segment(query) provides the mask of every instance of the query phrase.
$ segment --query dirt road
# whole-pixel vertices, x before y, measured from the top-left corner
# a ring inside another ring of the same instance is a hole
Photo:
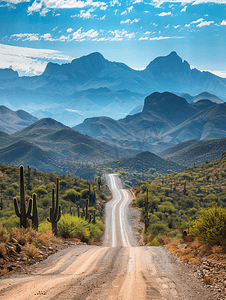
[[[170,299],[181,299],[185,300],[190,299],[218,299],[209,293],[207,289],[202,287],[198,280],[190,269],[180,262],[169,252],[163,247],[139,247],[133,234],[128,221],[128,206],[131,200],[128,191],[122,189],[122,185],[117,175],[109,175],[107,182],[113,193],[113,199],[107,204],[106,211],[106,229],[104,239],[103,246],[91,246],[85,245],[75,246],[62,250],[51,256],[46,260],[31,267],[31,273],[26,275],[24,274],[15,275],[9,278],[0,280],[0,299],[4,300],[13,299],[17,300],[34,299],[60,299],[93,300],[118,299],[137,300],[150,299],[155,300]]]

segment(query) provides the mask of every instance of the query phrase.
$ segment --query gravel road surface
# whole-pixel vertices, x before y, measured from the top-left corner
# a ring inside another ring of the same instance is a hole
[[[72,246],[57,253],[52,255],[47,259],[30,267],[27,274],[18,274],[0,280],[0,300],[6,300],[10,299],[19,300],[51,299],[102,300],[109,299],[116,300],[141,300],[146,299],[159,300],[168,299],[166,300],[180,299],[205,300],[218,299],[207,288],[203,286],[193,271],[163,247],[139,247],[133,233],[128,221],[128,209],[131,199],[129,192],[123,189],[121,182],[116,174],[112,174],[107,177],[107,182],[113,193],[113,199],[106,205],[106,228],[102,246],[94,246],[82,245]]]

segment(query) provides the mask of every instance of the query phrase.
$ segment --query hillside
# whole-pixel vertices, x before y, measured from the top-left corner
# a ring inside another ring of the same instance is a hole
[[[36,118],[25,111],[22,110],[14,111],[2,105],[0,107],[0,130],[6,133],[10,134],[22,129],[28,126],[37,121],[37,118]]]
[[[100,165],[99,168],[109,173],[119,173],[121,178],[127,185],[131,186],[135,184],[137,180],[151,180],[162,175],[169,174],[169,173],[182,171],[185,168],[173,162],[163,159],[156,155],[150,152],[146,151],[140,153],[133,156],[123,158],[119,160],[114,161],[105,163]]]
[[[19,166],[21,164],[28,164],[32,167],[40,170],[49,172],[52,171],[62,174],[67,174],[80,175],[82,171],[84,163],[100,163],[137,153],[136,151],[119,147],[115,145],[110,145],[97,139],[83,135],[80,133],[50,118],[42,119],[27,127],[11,135],[8,135],[4,133],[0,134],[0,141],[2,141],[0,148],[0,161],[3,163]]]
[[[187,141],[189,139],[199,139],[199,140],[207,138],[221,138],[226,136],[226,126],[225,122],[226,110],[226,103],[222,104],[218,104],[205,109],[199,112],[193,116],[177,126],[164,133],[163,136],[171,137],[181,142]]]
[[[199,165],[207,161],[207,160],[212,161],[220,157],[222,152],[226,150],[226,138],[221,139],[204,139],[200,141],[198,140],[191,140],[168,148],[162,151],[158,152],[158,155],[164,158],[175,162],[179,164],[183,164],[187,166],[193,166],[194,164]]]
[[[226,152],[224,151],[219,159],[215,160],[210,163],[205,163],[198,167],[194,166],[186,169],[180,173],[175,173],[147,182],[140,181],[133,188],[136,198],[133,203],[142,209],[142,215],[144,218],[144,203],[147,196],[147,188],[148,190],[148,201],[149,225],[147,231],[146,242],[153,246],[166,243],[173,237],[181,238],[181,232],[186,228],[188,223],[199,215],[200,208],[208,208],[215,205],[218,206],[226,207]]]

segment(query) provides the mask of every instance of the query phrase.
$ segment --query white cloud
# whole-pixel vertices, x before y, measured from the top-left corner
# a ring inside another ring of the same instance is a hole
[[[51,30],[54,31],[59,27],[57,25],[56,27]]]
[[[86,32],[81,30],[83,29],[81,28],[79,29],[75,32],[72,35],[72,36],[71,40],[82,41],[86,41],[84,40],[95,38],[99,35],[98,31],[97,31],[93,29],[90,30]]]
[[[139,40],[148,40],[150,38],[148,37],[140,37]]]
[[[149,13],[149,11],[144,11],[144,13]]]
[[[170,12],[163,12],[159,14],[156,15],[163,17],[166,16],[169,16],[173,14]]]
[[[115,31],[111,30],[110,29],[109,33],[114,36],[112,37],[110,37],[109,40],[112,41],[121,41],[125,39],[131,39],[135,37],[135,33],[133,32],[134,33],[129,33],[125,30],[123,29],[122,31],[118,30],[113,30]]]
[[[128,24],[132,25],[133,23],[137,23],[141,20],[139,19],[130,20],[132,19],[126,19],[128,20],[123,21],[125,20],[121,20],[120,23],[121,24]]]
[[[98,41],[108,41],[110,39],[108,38],[103,37],[98,39],[96,40]]]
[[[117,0],[114,0],[110,1],[110,6],[115,6],[116,5],[121,6],[121,3]]]
[[[130,14],[133,9],[133,6],[129,6],[131,7],[127,7],[126,10],[121,13],[121,15],[127,15],[129,12]]]
[[[200,23],[195,27],[198,27],[211,26],[209,25],[214,23],[214,21],[213,21],[204,21]]]
[[[183,36],[181,37],[173,36],[169,37],[171,36],[164,36],[166,37],[160,36],[159,37],[155,37],[148,39],[151,40],[163,40],[174,39],[178,39],[185,38]]]
[[[202,18],[199,19],[195,21],[190,22],[189,24],[185,24],[185,27],[189,27],[193,24],[201,23],[201,22],[205,20]]]
[[[66,31],[68,32],[66,33],[70,33],[74,30],[72,28],[68,28]]]
[[[185,7],[182,9],[181,8],[181,12],[186,12],[187,6],[183,6]]]
[[[18,34],[14,34],[9,38],[12,39],[16,40],[29,41],[36,41],[40,40],[39,35],[40,34],[32,34],[24,33],[20,33]]]
[[[67,36],[63,35],[57,40],[62,42],[66,41],[69,41],[70,40],[70,36]]]
[[[126,10],[122,12],[121,15],[126,15],[127,14],[127,10]]]
[[[176,29],[180,27],[182,25],[174,25],[173,27]]]
[[[153,5],[156,7],[160,7],[162,4],[167,3],[181,3],[183,5],[189,4],[194,5],[209,3],[222,4],[226,4],[226,0],[153,0]]]
[[[45,70],[46,64],[50,61],[71,61],[71,57],[67,56],[60,52],[55,50],[45,49],[37,49],[24,47],[12,46],[0,44],[0,68],[7,68],[11,65],[13,69],[18,71],[20,75],[35,75],[40,74]]]
[[[63,9],[78,8],[82,9],[83,8],[89,7],[98,8],[98,7],[102,9],[108,6],[105,2],[102,2],[90,0],[85,1],[79,0],[39,0],[41,1],[35,0],[32,4],[32,5],[28,7],[28,13],[31,14],[36,12],[40,12],[40,15],[44,15],[51,9]]]
[[[3,0],[5,1],[1,0],[0,2],[4,2],[13,4],[17,4],[25,2],[30,2],[30,0]]]
[[[92,15],[91,13],[95,11],[96,10],[92,8],[88,10],[87,11],[83,10],[80,11],[80,13],[73,16],[71,17],[76,17],[84,19],[90,19],[95,17],[98,15]]]
[[[24,33],[26,34],[19,33],[21,34],[16,34],[12,35],[9,39],[19,40],[26,41],[33,41],[37,40],[52,41],[61,41],[59,42],[68,41],[73,41],[73,40],[81,42],[82,41],[93,39],[97,37],[98,37],[99,33],[97,30],[91,29],[87,31],[84,31],[81,26],[76,32],[71,33],[71,32],[67,35],[63,35],[60,37],[51,37],[53,36],[49,33],[46,33],[42,35],[36,34],[30,34]]]
[[[44,39],[44,41],[51,41],[55,40],[53,39],[51,34],[49,33],[47,33],[43,35],[40,37]]]
[[[169,28],[170,26],[170,25],[169,23],[166,27],[165,25],[165,29]]]
[[[131,6],[127,8],[129,14],[133,9],[133,6]]]
[[[222,26],[226,25],[226,20],[224,20],[219,24],[222,25],[224,25]]]
[[[132,4],[142,3],[144,1],[142,0],[135,0]]]

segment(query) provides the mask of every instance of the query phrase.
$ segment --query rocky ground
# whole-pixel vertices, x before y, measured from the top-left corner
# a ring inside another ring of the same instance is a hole
[[[15,238],[11,238],[10,240],[4,243],[0,243],[0,267],[1,275],[9,276],[11,274],[15,272],[21,272],[26,273],[26,267],[47,259],[51,255],[55,253],[72,245],[81,245],[84,243],[80,242],[66,241],[56,237],[55,241],[48,246],[41,245],[39,248],[34,248],[32,244],[26,244],[27,254],[25,256],[24,246]]]
[[[226,300],[226,254],[223,247],[219,246],[212,246],[200,243],[197,238],[191,241],[186,241],[186,237],[185,240],[180,243],[176,245],[168,245],[166,246],[168,249],[188,266],[192,269],[192,270],[203,283],[206,287],[209,290],[215,295],[215,299],[222,300]]]

